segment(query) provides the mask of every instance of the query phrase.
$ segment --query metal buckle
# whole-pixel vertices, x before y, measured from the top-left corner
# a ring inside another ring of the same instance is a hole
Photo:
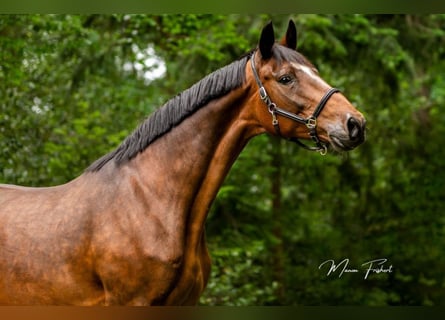
[[[267,93],[264,87],[262,87],[264,86],[260,87],[259,91],[260,97],[264,102],[268,97]]]
[[[306,120],[306,127],[310,129],[315,129],[317,125],[317,119],[313,117],[311,117]]]

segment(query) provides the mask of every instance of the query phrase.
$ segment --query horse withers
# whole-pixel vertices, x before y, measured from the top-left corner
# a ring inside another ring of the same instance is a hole
[[[191,87],[170,100],[147,119],[113,151],[94,162],[82,175],[67,184],[48,188],[32,188],[0,185],[0,305],[187,305],[196,304],[209,278],[210,262],[205,239],[204,224],[210,207],[224,178],[249,139],[263,133],[278,135],[324,155],[330,148],[340,151],[351,150],[363,142],[365,135],[365,119],[338,90],[328,85],[319,75],[316,69],[303,55],[296,51],[297,35],[294,23],[290,21],[287,31],[281,42],[275,42],[272,23],[263,28],[257,49],[208,75]]]

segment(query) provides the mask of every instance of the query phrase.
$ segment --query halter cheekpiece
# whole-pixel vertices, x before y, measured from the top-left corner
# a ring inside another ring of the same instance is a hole
[[[341,91],[336,88],[329,89],[324,95],[315,109],[312,115],[307,118],[304,118],[298,115],[285,110],[278,107],[271,99],[263,85],[256,70],[254,59],[255,57],[255,51],[251,57],[251,65],[254,76],[259,88],[260,98],[264,101],[268,108],[268,109],[272,116],[272,123],[278,136],[282,136],[277,116],[280,115],[305,125],[309,131],[309,135],[314,142],[316,146],[309,146],[302,142],[297,138],[294,137],[286,138],[288,140],[296,143],[300,146],[311,151],[317,151],[324,156],[327,152],[327,145],[320,140],[317,134],[317,118],[322,111],[327,102],[333,94]]]

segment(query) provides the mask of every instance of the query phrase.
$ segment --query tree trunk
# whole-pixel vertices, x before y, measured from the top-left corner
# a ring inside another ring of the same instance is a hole
[[[281,188],[282,166],[282,140],[278,138],[271,138],[271,143],[272,147],[271,152],[271,186],[272,206],[271,210],[272,222],[272,231],[274,239],[272,246],[273,264],[273,280],[277,282],[278,286],[276,290],[276,298],[284,305],[285,295],[285,281],[284,254],[283,241],[282,218],[282,199]]]

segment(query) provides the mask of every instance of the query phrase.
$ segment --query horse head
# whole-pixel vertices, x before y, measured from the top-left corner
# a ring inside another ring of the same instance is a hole
[[[293,141],[310,150],[326,153],[328,144],[338,151],[346,151],[355,148],[365,140],[365,120],[363,116],[338,89],[332,87],[324,80],[320,76],[317,70],[311,62],[296,50],[297,46],[297,31],[294,23],[291,19],[285,35],[279,43],[275,41],[274,31],[272,23],[267,24],[262,31],[257,50],[252,53],[250,68],[251,80],[255,81],[260,93],[255,96],[257,119],[263,128],[267,131]],[[298,139],[311,139],[316,146],[309,146]]]

